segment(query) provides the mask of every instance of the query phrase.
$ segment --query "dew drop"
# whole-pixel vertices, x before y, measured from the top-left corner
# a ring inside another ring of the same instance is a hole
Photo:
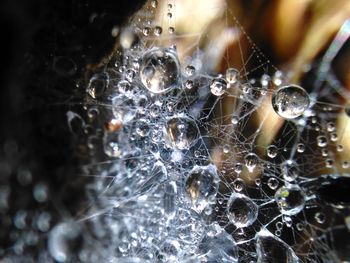
[[[216,96],[220,96],[224,94],[227,88],[227,84],[226,80],[225,80],[221,78],[216,78],[214,79],[213,79],[210,85],[210,89],[212,94]]]
[[[77,224],[73,223],[62,223],[57,225],[49,232],[48,239],[48,249],[52,257],[59,262],[64,262],[69,261],[70,257],[74,255],[77,251],[81,244],[81,237],[80,228]]]
[[[269,188],[273,190],[277,189],[278,185],[279,185],[279,181],[274,177],[272,177],[268,179],[268,184]]]
[[[299,175],[298,168],[297,170],[297,165],[294,161],[290,160],[287,160],[281,164],[281,171],[284,179],[289,182],[294,181]]]
[[[119,145],[119,133],[105,133],[103,140],[104,151],[107,156],[112,157],[119,157],[121,153],[121,151]]]
[[[185,74],[188,76],[193,76],[195,74],[195,70],[196,70],[194,66],[190,65],[189,65],[187,66],[186,66],[185,70]]]
[[[199,135],[199,133],[195,123],[193,120],[185,116],[180,115],[172,118],[167,121],[166,128],[167,134],[170,139],[170,140],[175,147],[181,150],[185,149],[189,149],[189,148],[197,139]]]
[[[245,185],[244,181],[242,179],[238,178],[234,180],[233,183],[233,187],[236,192],[241,192],[243,189]]]
[[[161,35],[163,30],[162,27],[158,26],[157,25],[154,29],[154,35],[159,36]]]
[[[295,215],[299,213],[299,212],[303,210],[305,203],[305,195],[301,188],[297,185],[295,185],[289,184],[291,185],[284,186],[278,189],[275,194],[275,199],[282,214],[287,215]]]
[[[270,158],[275,158],[277,156],[278,152],[278,148],[274,145],[271,145],[267,147],[267,156]]]
[[[326,147],[327,145],[327,138],[325,136],[321,135],[317,137],[317,145],[320,147]]]
[[[142,33],[146,36],[148,36],[150,34],[151,30],[151,28],[149,27],[145,27],[142,29]]]
[[[251,199],[244,195],[239,193],[234,192],[230,197],[227,207],[227,215],[230,221],[238,228],[246,227],[252,225],[255,221],[257,219],[258,213],[258,207]]]
[[[248,154],[244,157],[244,159],[245,165],[250,173],[252,173],[258,164],[259,163],[259,159],[257,155],[254,153],[250,153]]]
[[[223,230],[219,230],[212,234],[207,234],[202,240],[199,246],[199,254],[202,259],[203,257],[204,262],[223,262],[238,263],[238,249],[236,244],[232,237]],[[213,225],[219,228],[221,227]],[[208,231],[209,233],[212,231]]]
[[[144,119],[141,119],[137,121],[136,128],[136,132],[139,136],[144,137],[148,136],[150,132],[149,122],[148,121]]]
[[[299,153],[303,153],[305,150],[305,145],[302,143],[298,143],[297,146],[297,152]]]
[[[295,85],[290,85],[288,86],[284,86],[278,89],[273,93],[272,98],[272,105],[276,113],[282,117],[286,119],[293,119],[298,117],[302,115],[304,111],[308,109],[310,102],[309,97],[307,93],[302,87]]]
[[[216,195],[218,190],[219,183],[219,179],[216,168],[212,164],[207,166],[195,166],[187,177],[186,179],[185,186],[186,192],[192,203],[192,205],[196,211],[200,212],[210,203],[212,202]]]
[[[101,97],[105,92],[109,84],[109,77],[107,73],[101,73],[93,75],[89,82],[88,86],[86,91],[91,97],[95,99]]]
[[[174,34],[175,30],[175,28],[174,27],[170,27],[169,26],[168,31],[170,34]]]
[[[178,59],[175,53],[167,49],[163,49],[157,48],[149,51],[145,53],[142,59],[140,70],[140,75],[141,81],[144,86],[148,90],[153,93],[163,93],[168,91],[177,85],[177,83],[180,73],[179,67],[180,68]]]
[[[158,4],[158,1],[157,0],[153,0],[151,1],[151,5],[153,8],[157,8]]]
[[[264,228],[257,233],[256,237],[257,243],[256,241],[257,261],[259,263],[275,263],[277,258],[278,262],[293,263],[300,263],[300,261],[288,244],[287,244],[280,239],[273,235],[273,234]]]
[[[239,121],[239,118],[236,116],[232,116],[231,122],[233,125],[237,125]]]
[[[314,217],[315,217],[316,222],[320,224],[323,224],[324,223],[326,218],[325,214],[321,212],[317,212]]]
[[[227,83],[232,84],[230,85],[235,84],[238,82],[239,76],[239,71],[237,69],[233,68],[228,68],[225,75]]]

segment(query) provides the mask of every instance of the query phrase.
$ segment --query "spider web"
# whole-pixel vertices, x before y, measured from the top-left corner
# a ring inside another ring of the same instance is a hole
[[[69,229],[77,225],[87,231],[82,231],[83,245],[78,256],[79,261],[95,262],[189,262],[338,262],[350,259],[344,240],[349,238],[346,220],[349,213],[346,202],[328,199],[329,183],[338,181],[346,177],[349,165],[342,155],[347,138],[346,126],[337,125],[340,118],[347,118],[342,101],[348,99],[348,93],[331,71],[331,63],[348,38],[349,30],[346,22],[320,62],[315,63],[308,74],[315,76],[315,81],[305,89],[310,96],[310,106],[298,118],[284,119],[275,112],[271,100],[277,90],[291,83],[289,74],[276,68],[250,38],[226,3],[214,0],[215,5],[201,5],[194,10],[184,10],[185,1],[150,1],[119,33],[119,47],[114,56],[102,69],[91,77],[84,102],[84,112],[77,116],[73,111],[67,114],[73,133],[73,120],[79,120],[84,134],[77,132],[90,157],[83,167],[84,175],[94,179],[87,189],[89,204],[81,217],[64,225]],[[168,91],[152,92],[153,84],[147,87],[141,74],[147,55],[151,56],[160,51],[168,55],[162,63],[164,72],[163,83],[176,83]],[[68,231],[61,231],[58,224],[49,234],[49,249],[52,257],[59,261],[68,253],[57,240],[69,240]],[[201,26],[195,25],[204,12],[218,28],[210,28],[210,23]],[[224,92],[218,96],[212,89],[213,80],[224,81]],[[226,68],[236,68],[238,81],[228,84]],[[183,28],[181,17],[198,29],[188,32]],[[167,71],[167,63],[172,65],[171,56],[180,64]],[[170,80],[174,74],[177,80]],[[232,44],[234,52],[228,47]]]

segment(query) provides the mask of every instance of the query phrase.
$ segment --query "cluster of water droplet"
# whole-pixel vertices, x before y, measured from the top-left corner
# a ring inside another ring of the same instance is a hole
[[[230,68],[222,75],[213,75],[180,60],[175,46],[148,46],[146,40],[152,32],[159,37],[163,28],[147,26],[131,30],[138,41],[130,41],[130,34],[121,34],[120,41],[123,49],[103,71],[95,74],[91,77],[86,89],[86,119],[68,111],[67,116],[72,129],[74,120],[79,119],[86,132],[86,145],[91,154],[91,163],[85,167],[86,173],[97,177],[87,189],[91,204],[85,216],[78,222],[64,222],[52,228],[48,236],[49,252],[56,261],[67,262],[72,253],[70,242],[79,240],[80,250],[78,257],[80,261],[128,262],[318,262],[317,254],[305,256],[305,250],[314,251],[318,246],[319,238],[326,232],[314,233],[310,223],[321,225],[325,223],[322,204],[333,206],[335,202],[328,200],[323,193],[329,190],[322,180],[328,176],[312,178],[303,167],[311,144],[315,144],[325,158],[325,164],[314,163],[321,169],[333,168],[333,160],[327,144],[338,141],[334,123],[320,118],[316,101],[300,86],[286,83],[285,77],[279,70],[271,76],[265,74],[259,79],[247,79],[238,69]],[[255,140],[261,128],[247,136],[247,123],[264,104],[275,110],[269,113],[282,121],[291,132],[294,142],[290,144],[287,134],[284,141],[267,146],[262,152]],[[220,116],[220,121],[214,118],[216,110],[226,98],[233,98],[238,105],[228,116]],[[320,134],[304,141],[302,136],[306,130]],[[151,6],[156,9],[158,1],[152,1]],[[325,251],[324,255],[327,259],[333,256]],[[315,216],[308,219],[310,212]]]

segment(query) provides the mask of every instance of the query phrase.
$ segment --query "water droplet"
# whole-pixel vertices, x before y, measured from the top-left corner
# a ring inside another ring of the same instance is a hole
[[[162,31],[162,27],[158,26],[157,25],[154,29],[154,33],[156,36],[160,36],[161,35],[163,30]]]
[[[177,85],[178,79],[180,75],[180,68],[178,59],[175,53],[167,49],[161,49],[157,48],[149,51],[145,53],[142,59],[142,63],[140,69],[140,76],[142,84],[152,93],[163,93],[168,91]]]
[[[320,147],[326,147],[327,145],[327,138],[324,136],[321,135],[317,137],[317,145]]]
[[[168,120],[166,126],[166,128],[167,134],[171,141],[174,146],[180,150],[187,149],[196,141],[199,135],[199,133],[195,123],[193,120],[183,115],[179,115]]]
[[[172,13],[168,12],[167,15],[167,16],[170,20],[172,17]]]
[[[235,84],[238,82],[239,76],[239,71],[237,69],[233,68],[228,68],[225,75],[227,83],[232,84],[230,85]]]
[[[268,186],[271,187],[269,188],[273,190],[277,189],[278,185],[279,185],[279,181],[274,177],[272,177],[268,179]]]
[[[194,87],[194,82],[191,80],[187,80],[185,83],[185,87],[190,90],[191,89]]]
[[[267,147],[267,154],[269,158],[275,158],[277,156],[278,152],[278,148],[274,145],[271,145]]]
[[[316,222],[320,223],[318,224],[322,224],[324,223],[326,218],[325,214],[321,212],[317,212],[315,215],[315,218]]]
[[[63,262],[70,261],[70,257],[76,254],[78,249],[81,245],[82,239],[79,225],[72,223],[62,223],[55,226],[50,232],[48,236],[48,249],[52,257],[59,262]]]
[[[297,185],[295,185],[289,184],[291,185],[284,186],[278,189],[275,194],[275,199],[282,214],[287,215],[295,215],[299,213],[299,212],[303,210],[305,203],[305,195],[301,188]]]
[[[272,81],[273,81],[274,85],[279,86],[282,84],[282,80],[283,74],[281,71],[276,71],[274,74]]]
[[[151,5],[153,8],[157,8],[158,4],[158,1],[157,0],[153,0],[151,1]]]
[[[237,125],[239,121],[239,118],[236,116],[232,116],[231,122],[233,125]]]
[[[36,223],[38,229],[43,232],[47,232],[49,230],[50,226],[51,216],[50,214],[46,212],[42,212],[38,217]]]
[[[141,119],[137,121],[136,126],[136,131],[139,136],[144,137],[148,136],[150,132],[149,122],[148,121],[144,119]]]
[[[218,178],[216,167],[212,165],[206,166],[195,166],[186,179],[185,188],[186,188],[186,192],[190,199],[195,210],[199,212],[203,210],[208,204],[212,202],[216,195],[218,190],[219,184],[219,176]]]
[[[37,201],[41,203],[46,201],[48,197],[48,189],[46,185],[47,184],[41,183],[37,183],[39,184],[36,184],[33,190],[33,195],[36,201]]]
[[[173,27],[169,27],[168,30],[169,33],[172,34],[175,32],[175,28]]]
[[[273,93],[272,98],[272,105],[276,113],[282,117],[286,119],[293,119],[298,117],[302,115],[304,111],[308,109],[310,102],[309,97],[307,93],[302,87],[295,85],[288,85],[290,86],[285,86],[278,89]]]
[[[112,157],[118,157],[121,155],[121,151],[119,145],[119,133],[105,133],[105,134],[103,138],[104,151],[107,156]]]
[[[76,113],[71,111],[67,111],[66,114],[69,129],[72,133],[79,134],[82,130],[82,129],[85,125],[85,123],[81,116]]]
[[[305,145],[302,143],[298,143],[297,146],[297,152],[302,153],[305,151]]]
[[[230,221],[238,228],[246,227],[252,225],[255,221],[257,219],[258,213],[258,207],[251,199],[244,195],[239,193],[234,192],[231,196],[228,203],[227,208],[227,215]]]
[[[336,132],[334,132],[330,134],[330,140],[334,142],[338,140],[338,136]]]
[[[241,173],[243,169],[243,165],[240,163],[236,163],[234,167],[234,171],[238,174],[240,174]]]
[[[220,96],[224,94],[227,88],[227,84],[225,80],[221,78],[216,78],[214,79],[213,79],[211,84],[210,85],[210,89],[212,94],[216,96]]]
[[[227,144],[223,146],[223,153],[227,153],[226,154],[230,152],[230,145]]]
[[[213,235],[208,233],[212,231],[207,231],[208,234],[203,238],[199,246],[199,251],[200,258],[203,258],[204,262],[212,262],[212,263],[216,262],[225,263],[223,262],[238,263],[238,249],[236,244],[232,237],[223,230],[215,230]],[[220,228],[220,227],[214,224],[214,227]]]
[[[149,27],[145,27],[142,29],[142,33],[146,36],[148,36],[150,34],[151,30],[151,28]]]
[[[290,246],[272,234],[272,233],[265,229],[258,231],[256,238],[257,242],[256,241],[257,261],[259,263],[275,263],[278,258],[278,262],[293,263],[299,263],[301,262],[290,247]]]
[[[238,178],[234,180],[233,183],[233,187],[236,192],[241,192],[243,189],[245,185],[244,181],[242,179]]]
[[[263,87],[267,87],[269,84],[271,79],[269,75],[265,74],[263,74],[260,80],[261,84]]]
[[[252,173],[258,164],[259,163],[259,159],[257,155],[254,153],[248,153],[244,158],[245,165],[250,173]]]
[[[161,248],[161,253],[164,257],[164,261],[167,262],[176,262],[181,251],[181,246],[179,242],[177,240],[168,238],[170,239],[165,240]]]
[[[291,160],[287,160],[281,164],[281,171],[284,179],[289,182],[293,181],[299,176],[299,172],[297,168],[297,164],[293,161]]]
[[[194,66],[190,65],[189,65],[187,66],[186,66],[185,70],[185,74],[188,76],[193,76],[195,74],[195,70],[196,70]]]
[[[102,96],[105,92],[109,84],[109,77],[107,73],[101,73],[93,75],[89,82],[86,92],[93,98],[96,99]]]

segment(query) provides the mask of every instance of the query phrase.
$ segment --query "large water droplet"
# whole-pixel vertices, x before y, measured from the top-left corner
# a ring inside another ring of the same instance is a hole
[[[145,53],[142,59],[140,70],[140,76],[142,84],[152,93],[163,93],[168,91],[173,88],[177,84],[180,73],[180,68],[178,59],[175,53],[168,49],[164,49],[156,48],[158,49],[153,49]]]
[[[193,208],[197,211],[202,211],[208,204],[213,202],[218,190],[219,184],[219,176],[218,178],[216,167],[212,165],[206,166],[195,166],[188,176],[187,175],[185,186],[187,195],[188,195],[192,203]]]
[[[76,253],[80,246],[81,246],[82,240],[80,229],[79,225],[72,223],[62,223],[55,226],[50,232],[48,236],[48,249],[51,255],[56,261],[60,262],[64,262],[69,261],[70,257],[75,253]]]
[[[305,203],[305,194],[301,188],[297,185],[295,185],[289,184],[291,185],[284,186],[278,189],[275,194],[275,199],[278,205],[279,209],[282,214],[289,215],[293,215],[297,214],[301,211],[303,210]]]
[[[227,215],[230,221],[238,228],[240,228],[249,226],[254,223],[254,222],[257,218],[258,214],[258,206],[248,197],[242,194],[234,192],[231,196],[228,203],[227,210]]]
[[[272,233],[265,229],[259,231],[256,236],[257,242],[256,241],[257,261],[259,263],[274,263],[278,262],[291,263],[299,263],[300,261],[288,244],[287,244],[280,239],[273,235]]]
[[[217,263],[234,263],[238,262],[238,249],[236,244],[232,237],[223,230],[212,231],[208,231],[209,233],[204,237],[199,246],[199,254],[203,256],[204,262]],[[215,225],[212,227],[221,228],[214,224]],[[211,232],[215,232],[212,236]]]
[[[194,121],[191,119],[185,116],[180,115],[180,116],[173,117],[167,121],[166,128],[167,134],[171,141],[173,145],[177,148],[181,150],[183,149],[187,149],[195,142],[199,135],[199,133],[196,125]]]
[[[307,108],[308,108],[310,103],[310,99],[306,91],[302,87],[295,85],[290,85],[288,86],[284,86],[278,89],[273,93],[272,98],[272,105],[276,113],[282,117],[286,119],[293,119],[298,117],[302,115]]]

